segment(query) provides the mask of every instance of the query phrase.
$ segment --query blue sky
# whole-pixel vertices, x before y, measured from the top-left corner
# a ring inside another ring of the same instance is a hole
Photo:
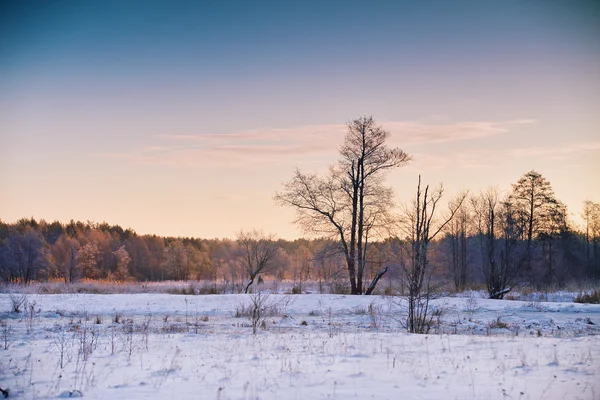
[[[600,189],[596,183],[600,157],[600,3],[592,1],[413,1],[247,2],[58,1],[11,1],[0,4],[0,181],[4,194],[0,200],[0,219],[11,221],[27,215],[50,220],[87,219],[130,226],[142,233],[212,237],[234,236],[238,229],[261,228],[287,238],[301,235],[291,224],[292,212],[274,207],[271,198],[296,167],[320,173],[335,160],[347,120],[371,113],[391,134],[391,142],[412,154],[416,161],[389,177],[400,202],[410,198],[419,173],[432,185],[443,181],[450,196],[465,188],[475,192],[493,185],[505,191],[525,172],[535,168],[551,181],[559,198],[567,203],[575,217],[585,199],[600,201]]]

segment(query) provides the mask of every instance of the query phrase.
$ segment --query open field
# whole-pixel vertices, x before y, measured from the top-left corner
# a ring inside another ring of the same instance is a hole
[[[429,335],[412,335],[405,333],[403,300],[397,297],[326,295],[271,295],[267,300],[267,319],[252,336],[249,295],[184,296],[152,293],[99,295],[89,294],[28,295],[20,313],[10,312],[17,295],[0,294],[1,341],[0,388],[10,388],[10,398],[37,399],[82,396],[87,398],[242,399],[344,399],[348,398],[409,399],[592,399],[600,397],[600,305],[559,302],[488,300],[476,296],[443,298],[436,301],[436,314]]]

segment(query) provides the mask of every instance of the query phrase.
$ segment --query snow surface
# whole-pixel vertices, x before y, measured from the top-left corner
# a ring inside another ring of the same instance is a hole
[[[280,311],[266,320],[266,326],[253,336],[249,319],[235,316],[249,304],[249,295],[220,295],[188,296],[147,293],[101,295],[91,294],[27,295],[28,308],[22,313],[9,312],[12,302],[9,294],[0,294],[0,317],[5,325],[0,327],[0,388],[10,388],[10,398],[37,399],[79,397],[98,399],[348,399],[600,399],[600,305],[558,302],[491,300],[470,296],[435,300],[433,327],[428,335],[407,334],[402,326],[405,319],[405,300],[397,297],[326,295],[271,295],[268,300]]]

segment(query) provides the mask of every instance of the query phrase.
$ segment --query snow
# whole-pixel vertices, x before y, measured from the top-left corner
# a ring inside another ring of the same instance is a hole
[[[6,335],[8,348],[0,351],[0,388],[10,388],[10,398],[36,399],[82,397],[94,399],[118,398],[129,399],[341,399],[352,398],[399,399],[592,399],[600,397],[600,305],[561,302],[490,300],[471,295],[463,297],[445,297],[435,301],[434,309],[439,310],[429,335],[407,334],[402,326],[405,316],[405,299],[393,297],[327,295],[272,295],[268,300],[278,308],[277,314],[266,319],[266,327],[253,336],[249,319],[236,317],[237,313],[249,304],[249,295],[217,295],[189,296],[146,293],[142,294],[84,294],[28,295],[28,309],[22,313],[12,313],[10,294],[0,294],[0,317],[7,325],[0,328],[0,345],[4,349]]]

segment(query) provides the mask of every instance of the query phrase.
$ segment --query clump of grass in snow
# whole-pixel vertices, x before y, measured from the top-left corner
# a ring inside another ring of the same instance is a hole
[[[574,298],[574,302],[579,303],[581,303],[600,304],[600,291],[594,288],[591,292],[587,293],[579,293],[575,299]]]
[[[508,329],[509,325],[505,322],[503,320],[502,322],[500,317],[497,318],[497,319],[488,323],[488,328],[493,329]]]

